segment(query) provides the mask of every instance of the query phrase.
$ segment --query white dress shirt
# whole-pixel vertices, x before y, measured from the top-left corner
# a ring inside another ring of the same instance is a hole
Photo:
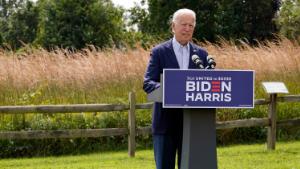
[[[173,37],[172,42],[174,52],[176,56],[177,61],[179,65],[179,68],[182,69],[188,69],[189,64],[189,60],[190,50],[189,43],[188,43],[184,46],[181,45],[175,38],[176,37]]]

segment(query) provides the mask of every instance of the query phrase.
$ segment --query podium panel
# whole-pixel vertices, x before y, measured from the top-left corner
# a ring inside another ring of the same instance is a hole
[[[163,76],[163,107],[166,108],[254,108],[254,71],[248,70],[204,70],[198,69],[192,70],[164,69]]]
[[[212,109],[184,109],[184,120],[182,150],[181,169],[217,169],[217,163],[216,140],[216,134],[215,123],[216,109],[210,108]]]

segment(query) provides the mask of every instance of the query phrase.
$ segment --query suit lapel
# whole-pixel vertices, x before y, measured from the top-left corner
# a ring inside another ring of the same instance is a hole
[[[197,53],[197,50],[192,47],[194,46],[190,43],[192,42],[189,43],[190,49],[189,64],[188,68],[191,69],[189,68],[194,68],[195,69],[196,68],[195,65],[192,60],[192,56]]]
[[[179,68],[179,65],[174,51],[172,43],[172,39],[170,40],[169,41],[167,45],[167,49],[169,50],[166,54],[168,58],[168,59],[170,62],[174,67],[175,68]]]

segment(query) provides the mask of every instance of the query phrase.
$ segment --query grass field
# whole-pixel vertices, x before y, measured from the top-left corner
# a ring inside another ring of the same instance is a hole
[[[128,95],[129,90],[137,92],[137,102],[146,102],[145,94],[142,89],[143,77],[149,58],[150,50],[145,50],[142,48],[124,51],[116,49],[99,50],[92,46],[79,51],[70,51],[62,49],[58,49],[53,51],[47,51],[43,49],[29,49],[20,53],[0,50],[0,105],[17,105],[40,104],[101,103],[127,103]],[[284,39],[279,42],[266,42],[266,44],[253,47],[245,43],[243,45],[237,46],[226,41],[222,42],[218,45],[209,43],[201,44],[216,60],[218,69],[244,69],[255,70],[255,74],[256,82],[275,80],[282,81],[286,83],[291,93],[296,93],[300,91],[298,83],[300,78],[300,46],[288,40]],[[256,97],[262,97],[261,86],[259,83],[256,87]]]
[[[101,152],[94,154],[72,156],[68,156],[37,158],[11,159],[0,159],[0,169],[154,169],[153,150],[137,150],[135,158],[129,158],[126,151],[110,152]],[[278,143],[275,151],[267,151],[265,144],[241,145],[237,145],[222,147],[218,147],[218,168],[221,169],[300,169],[300,141],[294,141],[290,142],[280,142]]]
[[[146,93],[142,90],[143,82],[143,76],[149,60],[150,50],[146,50],[140,47],[126,50],[112,49],[98,49],[93,46],[89,46],[83,50],[73,51],[61,49],[50,51],[42,49],[28,48],[17,52],[0,50],[0,105],[32,105],[101,103],[128,104],[128,93],[133,90],[136,94],[137,103],[146,103]],[[201,44],[216,60],[218,69],[244,69],[255,70],[255,99],[269,97],[262,89],[261,81],[281,81],[286,84],[291,94],[295,95],[300,93],[300,45],[286,39],[280,41],[264,42],[263,45],[252,46],[243,42],[238,46],[233,43],[224,41],[217,44]],[[81,112],[68,114],[36,114],[32,113],[24,114],[0,114],[0,131],[17,131],[71,129],[110,128],[127,128],[128,112],[100,113],[96,112],[90,113]],[[54,140],[35,141],[12,140],[0,140],[0,157],[11,157],[23,155],[31,156],[42,154],[65,154],[73,152],[74,147],[78,147],[75,152],[86,152],[86,150],[101,150],[101,146],[90,144],[95,140],[84,139]],[[266,132],[265,128],[247,128],[218,131],[217,139],[219,144],[254,142],[265,140]],[[217,121],[267,117],[267,106],[257,106],[253,109],[217,109]],[[296,118],[300,118],[300,103],[279,103],[277,109],[277,116],[279,120]],[[149,126],[151,122],[151,110],[137,110],[137,127]],[[300,138],[299,128],[279,128],[278,137],[284,139],[295,139]],[[123,145],[127,139],[110,139],[102,141],[111,145]],[[101,142],[97,140],[98,145],[105,145]],[[84,146],[91,145],[89,149]],[[84,151],[79,147],[85,147]]]

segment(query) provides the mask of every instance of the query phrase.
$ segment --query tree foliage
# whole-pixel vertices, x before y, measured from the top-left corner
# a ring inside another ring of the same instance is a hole
[[[145,16],[142,8],[135,7],[132,18],[136,17],[140,17],[140,22],[139,26],[143,32],[153,34],[158,34],[164,37],[170,36],[169,26],[169,21],[172,15],[177,9],[184,8],[188,8],[193,10],[196,12],[197,22],[195,33],[195,37],[199,40],[203,40],[216,41],[220,35],[221,36],[227,39],[231,39],[246,38],[250,40],[259,39],[259,40],[272,37],[272,34],[276,32],[276,26],[273,20],[274,16],[280,5],[279,0],[219,0],[221,1],[209,0],[196,1],[190,0],[148,0],[149,10],[149,14]],[[134,20],[138,22],[138,19]]]
[[[197,21],[194,36],[197,40],[207,40],[213,42],[217,41],[221,37],[227,39],[247,39],[251,42],[272,38],[274,34],[278,32],[274,19],[280,5],[280,0],[203,0],[199,1],[191,0],[141,0],[143,6],[148,5],[148,9],[140,6],[136,6],[130,10],[130,25],[137,25],[140,32],[135,32],[131,29],[127,29],[123,17],[125,10],[114,6],[111,0],[38,0],[36,3],[29,0],[0,0],[0,45],[9,46],[16,50],[24,43],[50,48],[59,47],[80,49],[90,44],[100,47],[121,47],[125,44],[133,45],[138,41],[143,43],[145,47],[154,39],[162,38],[164,39],[172,36],[170,29],[170,20],[173,13],[180,8],[188,8],[196,11]],[[294,39],[299,36],[299,0],[285,0],[277,22],[280,26],[282,34]]]
[[[11,47],[15,49],[20,47],[24,44],[29,44],[33,42],[36,36],[37,27],[38,21],[38,11],[35,5],[30,1],[26,1],[22,6],[22,7],[13,13],[11,15],[8,19],[8,26],[7,37],[5,38],[7,43],[11,45]]]
[[[297,41],[300,42],[300,0],[285,0],[280,11],[279,16],[277,20],[277,22],[280,27],[280,33],[289,38]]]
[[[56,46],[65,47],[83,48],[87,44],[91,44],[102,47],[115,45],[119,45],[119,41],[122,36],[122,32],[123,22],[122,17],[123,11],[114,7],[111,1],[107,0],[91,0],[87,1],[77,0],[41,0],[39,3],[39,7],[41,12],[37,39],[36,43],[48,48]]]
[[[10,35],[8,33],[9,29],[9,25],[8,21],[10,17],[11,16],[19,9],[24,5],[24,0],[0,0],[0,45],[2,45]]]
[[[124,27],[123,14],[124,10],[120,8],[116,8],[110,0],[40,0],[35,3],[29,0],[0,0],[0,44],[5,44],[5,46],[9,46],[13,49],[17,49],[23,45],[21,44],[32,44],[50,49],[55,47],[72,48],[80,49],[88,45],[94,45],[100,47],[122,46],[125,40],[123,41],[125,25]]]
[[[146,8],[144,7],[146,3],[146,1],[142,0],[141,3],[141,5],[137,4],[135,4],[135,6],[130,9],[129,10],[130,15],[129,16],[129,25],[137,25],[140,32],[151,32],[147,29],[150,28],[148,24],[152,23],[148,20],[149,18],[148,16],[149,14]]]
[[[0,17],[3,18],[7,18],[19,8],[24,4],[24,0],[0,0]]]
[[[221,5],[218,13],[219,19],[217,23],[219,23],[218,30],[218,34],[219,34],[226,38],[231,38],[235,39],[240,38],[245,38],[251,41],[256,39],[263,40],[267,38],[270,38],[274,35],[272,34],[277,32],[276,23],[275,25],[274,19],[275,15],[278,10],[280,5],[279,1],[271,0],[222,0],[222,5]]]

